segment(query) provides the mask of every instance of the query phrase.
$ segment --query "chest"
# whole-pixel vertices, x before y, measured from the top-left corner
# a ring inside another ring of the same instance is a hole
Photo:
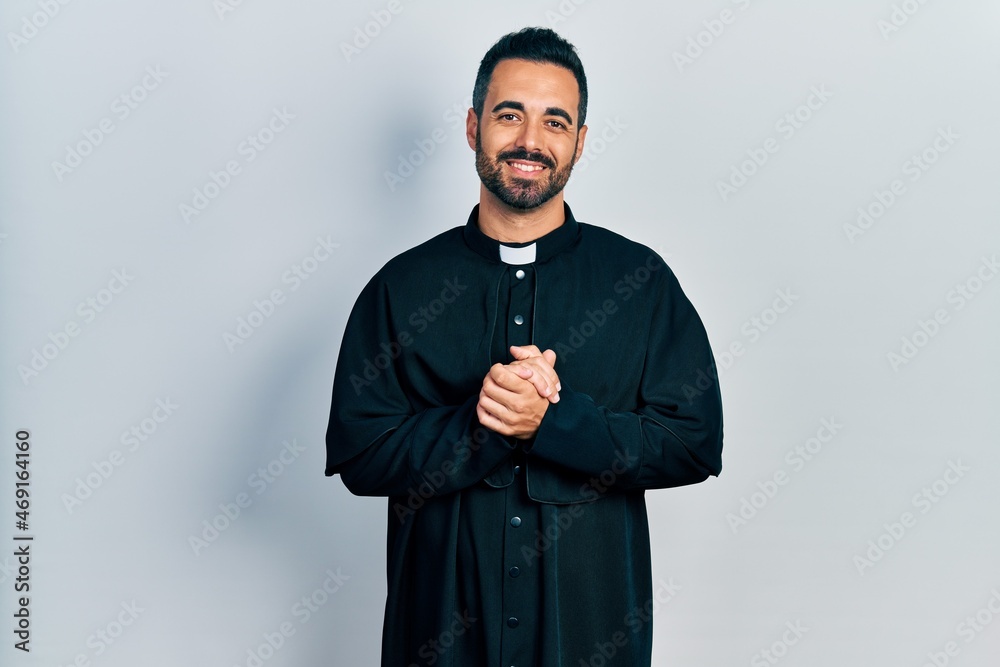
[[[403,307],[394,308],[393,328],[398,347],[400,378],[408,384],[409,394],[427,401],[422,407],[457,404],[478,392],[492,363],[510,363],[509,345],[536,345],[540,350],[553,349],[557,356],[555,368],[561,379],[611,409],[630,409],[636,406],[634,393],[642,373],[646,349],[650,342],[651,302],[641,286],[596,267],[583,266],[570,270],[547,266],[499,266],[494,271],[475,280],[456,275],[421,291]]]

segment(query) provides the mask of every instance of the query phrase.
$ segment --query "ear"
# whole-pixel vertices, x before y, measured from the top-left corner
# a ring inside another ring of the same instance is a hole
[[[473,108],[469,108],[466,121],[466,133],[468,145],[475,151],[476,149],[476,137],[478,126],[478,119]]]
[[[574,161],[574,165],[582,158],[584,149],[585,140],[588,128],[587,124],[580,127],[577,139],[576,154],[576,158]]]

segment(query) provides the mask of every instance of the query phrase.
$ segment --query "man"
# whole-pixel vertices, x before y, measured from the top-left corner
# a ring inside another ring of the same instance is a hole
[[[336,371],[327,446],[327,475],[339,474],[353,494],[388,497],[388,592],[382,642],[382,667],[421,665],[477,667],[649,666],[653,633],[647,607],[652,595],[650,550],[644,490],[696,483],[721,472],[722,422],[715,366],[702,323],[669,269],[653,251],[607,230],[576,221],[561,193],[584,146],[587,85],[575,48],[548,29],[527,29],[503,37],[482,60],[467,121],[467,136],[482,183],[480,200],[465,225],[445,232],[389,261],[364,288],[349,318]]]

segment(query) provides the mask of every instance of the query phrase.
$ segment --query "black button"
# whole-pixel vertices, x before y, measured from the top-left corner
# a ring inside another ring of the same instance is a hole
[[[514,474],[519,474],[521,469],[520,465],[515,465],[513,469]]]
[[[517,618],[512,616],[507,619],[507,625],[511,628],[515,628],[518,626],[519,622]]]
[[[512,518],[511,517],[510,524],[515,527],[519,527],[521,524],[521,518],[516,516]]]
[[[509,568],[509,575],[512,577],[518,577],[520,572],[519,568],[516,566]]]

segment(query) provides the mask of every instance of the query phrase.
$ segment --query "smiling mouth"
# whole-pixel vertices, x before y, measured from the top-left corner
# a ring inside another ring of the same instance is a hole
[[[542,165],[529,163],[515,160],[509,160],[505,163],[515,171],[526,174],[531,174],[539,172],[547,168]]]

